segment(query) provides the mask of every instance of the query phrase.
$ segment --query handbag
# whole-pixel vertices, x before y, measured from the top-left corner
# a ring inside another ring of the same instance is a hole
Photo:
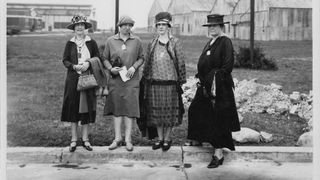
[[[98,85],[96,80],[93,74],[87,74],[85,75],[80,75],[79,78],[77,86],[77,90],[80,91],[81,91],[97,87]]]

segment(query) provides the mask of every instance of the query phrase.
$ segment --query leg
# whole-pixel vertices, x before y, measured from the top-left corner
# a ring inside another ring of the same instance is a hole
[[[164,141],[162,149],[164,151],[166,151],[170,149],[172,142],[171,137],[172,127],[166,127],[165,130],[165,134]]]
[[[114,124],[115,136],[115,140],[118,141],[122,140],[121,130],[122,120],[124,118],[120,117],[115,117],[114,115],[113,120],[114,118]]]
[[[133,118],[128,117],[124,116],[125,126],[125,136],[126,148],[128,151],[132,151],[133,150],[133,146],[131,142],[131,138],[132,128]]]
[[[71,141],[75,141],[76,143],[77,139],[78,131],[77,133],[78,123],[73,123],[72,121],[71,126],[71,134],[72,136]]]
[[[222,148],[219,148],[215,149],[215,151],[213,157],[212,155],[212,159],[211,161],[207,167],[210,168],[217,168],[218,166],[223,164],[224,159],[222,151]]]
[[[89,151],[92,151],[93,150],[89,141],[88,134],[89,128],[89,124],[83,124],[82,127],[82,146]]]
[[[71,139],[71,143],[69,149],[70,152],[74,152],[76,150],[77,144],[77,133],[78,123],[71,123],[71,134],[72,138]]]
[[[158,140],[153,144],[152,149],[155,150],[161,148],[163,145],[163,138],[164,140],[163,135],[163,126],[157,126],[157,128]]]
[[[89,125],[88,124],[84,124],[83,126],[82,124],[82,140],[85,141],[89,141],[88,134]]]
[[[172,127],[168,127],[166,128],[165,129],[165,135],[164,140],[169,141],[171,140]]]
[[[109,147],[109,150],[113,150],[115,149],[122,144],[121,126],[122,122],[122,117],[117,117],[113,116],[114,124],[115,138],[112,143]]]
[[[217,148],[219,149],[215,149],[215,151],[214,155],[219,159],[223,158],[223,152],[222,148]]]
[[[161,141],[164,139],[163,134],[164,130],[163,126],[157,126],[158,139]]]

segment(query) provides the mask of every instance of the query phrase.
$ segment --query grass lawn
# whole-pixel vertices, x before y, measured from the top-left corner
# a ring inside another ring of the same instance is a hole
[[[69,34],[64,36],[36,37],[7,37],[7,77],[8,81],[7,85],[8,99],[7,108],[8,110],[7,127],[8,135],[7,137],[9,146],[68,146],[70,138],[70,128],[67,123],[60,122],[60,117],[63,97],[64,83],[66,76],[66,70],[62,64],[61,60],[65,44],[73,35]],[[257,78],[259,83],[267,84],[274,83],[282,85],[284,93],[289,93],[296,91],[308,93],[312,88],[312,45],[312,41],[291,41],[287,42],[275,41],[269,42],[256,42],[263,48],[267,55],[275,58],[279,67],[279,71],[264,71],[240,69],[234,69],[233,76],[239,80]],[[293,146],[307,123],[299,117],[274,116],[266,114],[260,114],[248,113],[244,115],[244,121],[242,126],[252,128],[259,131],[264,131],[274,134],[275,140],[271,143],[259,145],[289,146]],[[113,136],[113,124],[110,118],[102,117],[103,105],[106,98],[99,98],[98,105],[96,123],[92,126],[91,140],[94,145],[106,145],[112,142]],[[193,76],[196,71],[196,65],[198,57],[203,47],[207,40],[206,37],[185,37],[179,37],[182,41],[186,54],[187,76]],[[187,125],[186,117],[184,123],[173,131],[174,144],[181,144],[185,141]],[[148,141],[140,137],[140,133],[135,125],[133,136],[133,142],[138,145],[148,145]],[[97,41],[98,45],[102,45],[107,37],[107,34],[94,34],[90,36]],[[152,37],[152,35],[146,34],[139,34],[145,47]],[[247,45],[248,41],[233,40],[234,46],[237,52],[239,45]]]

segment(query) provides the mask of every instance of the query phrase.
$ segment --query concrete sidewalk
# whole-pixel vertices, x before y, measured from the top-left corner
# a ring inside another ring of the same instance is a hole
[[[224,151],[225,156],[225,160],[222,166],[215,169],[210,169],[206,168],[212,156],[212,148],[204,147],[184,147],[174,146],[167,153],[160,150],[153,151],[150,147],[135,147],[133,152],[127,152],[124,146],[112,151],[108,150],[107,147],[94,147],[92,152],[87,151],[82,147],[78,147],[74,153],[70,153],[67,148],[17,147],[7,149],[7,180],[71,180],[75,179],[80,180],[100,180],[104,179],[121,180],[135,179],[140,180],[156,180],[160,179],[171,180],[260,180],[312,180],[312,148],[294,147],[260,147],[246,146],[236,147],[236,152]]]
[[[160,163],[173,162],[181,163],[182,162],[207,162],[211,159],[212,153],[212,148],[206,147],[197,147],[173,146],[168,152],[164,152],[161,150],[152,150],[151,147],[134,147],[134,151],[128,152],[123,146],[113,151],[108,150],[107,147],[93,147],[93,152],[86,151],[83,147],[79,146],[75,152],[71,154],[68,150],[68,147],[64,148],[60,148],[56,147],[52,148],[36,147],[15,147],[7,149],[7,155],[8,163],[104,163],[121,160],[121,159],[137,161],[156,161]],[[228,162],[236,160],[265,160],[279,162],[312,162],[312,148],[298,147],[281,147],[249,146],[238,146],[235,151],[224,151],[225,158],[225,162]]]

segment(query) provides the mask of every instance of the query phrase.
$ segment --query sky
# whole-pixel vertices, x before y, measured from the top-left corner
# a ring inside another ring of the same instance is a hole
[[[81,4],[92,5],[96,10],[96,19],[98,23],[98,29],[108,29],[114,26],[115,18],[115,0],[58,0],[7,0],[7,3],[30,3],[53,4]],[[135,27],[147,27],[147,19],[149,11],[154,0],[119,0],[119,15],[127,15],[131,17],[135,20]]]

